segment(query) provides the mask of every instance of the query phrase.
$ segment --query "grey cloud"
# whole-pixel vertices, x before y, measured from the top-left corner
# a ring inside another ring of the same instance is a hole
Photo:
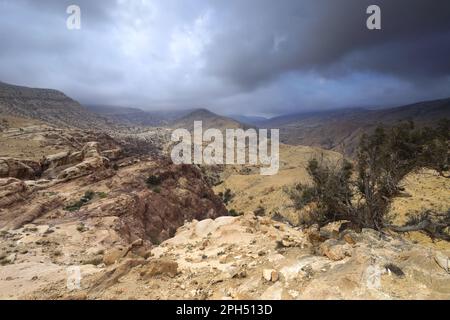
[[[59,89],[84,103],[92,103],[137,106],[145,108],[181,108],[208,107],[223,113],[272,114],[318,108],[381,104],[398,104],[416,99],[440,98],[450,94],[450,2],[446,0],[339,0],[213,0],[207,1],[163,0],[156,1],[114,0],[0,0],[0,44],[0,81],[26,85]],[[382,9],[382,31],[368,31],[365,26],[367,5],[377,3]],[[82,8],[82,30],[71,32],[65,28],[66,6],[76,4]]]
[[[316,1],[305,8],[305,1],[292,1],[280,3],[272,1],[234,1],[234,12],[223,20],[232,27],[221,32],[208,50],[208,71],[219,77],[223,77],[248,89],[252,89],[288,71],[317,69],[323,71],[325,75],[332,75],[329,71],[341,63],[348,56],[358,52],[363,58],[339,70],[354,71],[360,69],[369,69],[376,72],[388,72],[403,76],[412,74],[419,76],[442,76],[450,73],[448,62],[450,43],[448,36],[450,32],[450,2],[443,0],[432,1],[412,0],[402,0],[396,1],[382,0],[376,2],[382,9],[383,31],[370,31],[365,28],[366,17],[365,10],[374,1],[368,0],[352,0],[342,1],[322,0]],[[277,52],[272,51],[276,35],[282,35],[286,40]],[[250,11],[249,2],[253,4]]]

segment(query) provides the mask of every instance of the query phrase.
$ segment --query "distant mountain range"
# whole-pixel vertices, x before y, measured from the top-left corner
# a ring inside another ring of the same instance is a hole
[[[210,128],[227,129],[258,127],[263,128],[279,128],[282,143],[297,145],[316,146],[341,152],[350,155],[354,154],[361,135],[372,130],[379,125],[392,125],[401,121],[411,120],[420,125],[433,125],[438,120],[444,118],[450,118],[450,99],[427,101],[394,108],[371,110],[359,108],[292,114],[268,119],[261,117],[238,116],[227,117],[215,114],[206,109],[198,109],[167,111],[146,111],[136,108],[128,108],[105,106],[82,106],[77,102],[59,91],[48,89],[38,89],[12,85],[0,82],[0,114],[10,115],[40,120],[58,126],[69,126],[87,129],[107,129],[111,130],[122,127],[160,127],[193,129],[194,121],[202,119],[204,129]]]
[[[341,152],[350,155],[354,154],[357,145],[362,134],[373,130],[379,125],[389,126],[399,122],[411,120],[421,126],[432,126],[439,120],[443,118],[450,118],[450,98],[441,100],[427,101],[393,108],[373,110],[358,108],[311,112],[285,115],[269,119],[246,122],[255,126],[267,128],[280,128],[280,141],[287,144],[300,145],[316,146]]]

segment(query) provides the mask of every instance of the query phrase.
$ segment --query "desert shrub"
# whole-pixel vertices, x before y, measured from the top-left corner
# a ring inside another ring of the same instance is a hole
[[[450,148],[449,144],[450,138],[450,120],[446,119],[443,119],[438,122],[437,128],[423,128],[423,140],[424,148],[420,159],[423,165],[433,169],[443,176],[445,171],[450,171]]]
[[[78,210],[82,209],[80,208],[91,201],[95,196],[95,192],[89,190],[85,192],[85,193],[79,200],[75,202],[70,204],[63,209],[70,212],[80,211]]]
[[[152,188],[160,185],[162,181],[161,177],[156,175],[151,175],[147,178],[146,183],[149,188]]]
[[[443,240],[450,241],[450,209],[446,212],[436,212],[429,210],[425,210],[425,211],[415,215],[409,217],[405,225],[403,226],[390,226],[391,229],[398,232],[406,232],[419,231],[425,233],[433,239],[439,239]]]
[[[89,190],[85,192],[84,196],[80,199],[81,201],[88,202],[92,200],[95,196],[95,192],[94,192],[90,190]]]
[[[64,209],[65,211],[74,212],[80,210],[80,209],[82,205],[80,202],[76,202],[74,203],[73,203],[69,205],[67,205]]]
[[[449,123],[445,121],[435,129],[417,129],[412,122],[403,123],[388,129],[379,127],[370,135],[364,135],[360,142],[354,167],[350,162],[343,160],[341,164],[333,167],[315,159],[310,160],[307,169],[312,179],[312,185],[297,184],[294,188],[288,190],[288,194],[297,210],[309,205],[315,209],[315,220],[320,226],[333,221],[346,220],[360,228],[371,228],[379,230],[387,225],[386,215],[392,199],[402,191],[400,184],[401,180],[409,173],[422,167],[445,169],[448,164],[448,133],[446,129]],[[447,148],[444,153],[447,157],[432,156],[445,150],[444,144]]]
[[[80,222],[77,226],[77,228],[76,226],[77,231],[81,232],[85,232],[87,230],[86,226],[82,223]]]
[[[161,188],[159,187],[154,187],[152,190],[154,191],[152,192],[159,193],[157,194],[161,193]]]
[[[99,198],[102,199],[107,198],[108,194],[105,192],[98,192],[96,193]]]
[[[330,221],[339,220],[339,216],[347,216],[353,214],[352,202],[353,192],[350,183],[352,171],[352,166],[348,161],[344,160],[340,166],[334,167],[327,166],[315,159],[311,159],[308,164],[307,169],[313,180],[312,185],[306,185],[298,184],[292,189],[288,190],[288,195],[293,202],[296,209],[301,209],[307,205],[315,204],[315,210],[314,214],[315,218],[319,224],[325,224]]]
[[[233,199],[235,195],[232,193],[231,189],[228,188],[224,191],[226,192],[220,192],[219,191],[218,196],[223,199],[222,200],[225,205],[229,205],[227,204]]]
[[[230,209],[232,210],[228,210],[230,211],[228,212],[230,216],[236,217],[242,215],[234,209]]]
[[[265,216],[266,211],[264,207],[260,206],[258,206],[258,207],[254,212],[255,215],[258,216]]]

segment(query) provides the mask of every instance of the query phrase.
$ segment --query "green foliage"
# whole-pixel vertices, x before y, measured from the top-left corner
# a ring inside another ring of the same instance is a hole
[[[231,192],[231,189],[227,188],[224,193],[219,191],[218,196],[222,198],[223,203],[226,205],[233,199],[235,195]]]
[[[344,160],[340,166],[330,167],[314,159],[309,162],[307,169],[314,182],[309,186],[299,184],[287,191],[296,209],[300,209],[307,205],[314,205],[316,222],[322,225],[332,221],[348,220],[358,227],[380,229],[386,224],[385,217],[392,199],[401,192],[400,182],[408,173],[422,167],[434,168],[441,173],[449,168],[449,120],[442,120],[436,129],[425,128],[417,129],[412,122],[403,123],[388,129],[379,127],[370,135],[363,135],[359,147],[354,170],[352,164]]]
[[[298,184],[292,189],[288,190],[288,195],[293,202],[297,211],[307,205],[315,204],[315,215],[318,222],[323,224],[330,220],[335,219],[336,212],[345,212],[345,214],[349,214],[348,208],[351,204],[353,192],[349,182],[351,177],[353,167],[348,161],[344,160],[339,167],[330,167],[318,162],[315,158],[309,161],[307,170],[313,180],[312,186],[306,185]]]
[[[161,188],[160,187],[156,187],[152,189],[153,191],[154,192],[159,194],[160,192],[161,194]]]
[[[88,203],[95,197],[96,193],[90,190],[89,190],[85,192],[85,193],[79,200],[75,202],[70,204],[63,209],[70,212],[80,211],[78,210],[80,210],[82,206],[86,205]]]
[[[108,194],[104,192],[97,192],[97,194],[96,192],[97,196],[101,199],[107,198]]]
[[[87,203],[87,202],[91,201],[94,197],[95,196],[95,192],[94,192],[90,190],[86,191],[84,195],[80,200]]]
[[[65,207],[64,210],[71,212],[79,211],[81,208],[83,204],[79,201],[76,202],[71,204]]]
[[[450,170],[450,148],[449,144],[450,138],[450,120],[446,119],[441,119],[435,129],[429,128],[424,128],[423,132],[424,139],[423,140],[424,147],[421,156],[421,161],[423,165],[436,170],[440,175],[444,175],[444,172]]]
[[[156,175],[151,175],[147,178],[146,183],[149,188],[152,188],[160,185],[162,181],[161,177]]]
[[[230,211],[228,212],[230,216],[236,217],[242,215],[234,209],[230,209],[232,210],[228,210]]]

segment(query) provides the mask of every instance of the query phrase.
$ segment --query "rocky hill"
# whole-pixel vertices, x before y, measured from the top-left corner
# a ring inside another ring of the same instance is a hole
[[[59,91],[50,89],[41,89],[12,85],[0,82],[0,114],[39,120],[56,126],[73,127],[88,129],[102,128],[106,129],[114,125],[112,122],[96,114],[89,111],[74,100]]]
[[[235,129],[240,128],[245,129],[249,127],[233,119],[226,117],[218,115],[206,109],[198,109],[171,123],[170,126],[172,128],[184,128],[192,131],[194,127],[194,121],[202,121],[204,130],[211,128],[215,128],[222,131],[226,129]]]

